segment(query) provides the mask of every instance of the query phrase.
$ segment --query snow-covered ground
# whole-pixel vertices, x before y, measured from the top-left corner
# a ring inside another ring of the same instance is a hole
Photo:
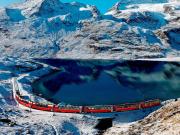
[[[93,127],[96,123],[96,119],[92,116],[79,115],[73,114],[58,114],[58,113],[53,116],[53,113],[49,112],[43,112],[35,110],[31,110],[29,113],[29,109],[24,107],[20,105],[14,100],[13,95],[12,86],[13,81],[11,81],[13,77],[17,77],[20,76],[19,79],[25,77],[26,75],[30,75],[30,80],[32,80],[46,73],[48,73],[48,67],[43,68],[38,70],[34,69],[36,71],[32,71],[29,73],[23,73],[21,69],[25,70],[24,69],[25,63],[26,62],[15,59],[13,60],[15,61],[6,60],[2,59],[1,62],[0,76],[1,76],[0,80],[1,84],[0,89],[0,114],[1,112],[0,119],[0,134],[13,134],[11,135],[18,134],[50,134],[48,135],[69,134],[71,133],[76,134],[93,134],[97,130],[93,129]],[[16,69],[17,63],[21,63],[21,68]],[[32,64],[29,63],[29,67],[32,68],[36,65]],[[3,119],[8,120],[10,120],[10,122],[1,122]],[[27,95],[28,96],[27,92],[22,90],[22,93]],[[28,87],[26,90],[28,91]],[[21,72],[18,71],[21,70]],[[21,84],[20,81],[19,84]]]
[[[1,83],[0,92],[1,97],[0,100],[0,121],[4,120],[8,120],[11,122],[0,122],[0,134],[35,134],[33,135],[42,134],[56,135],[67,134],[71,134],[78,135],[82,134],[85,135],[96,134],[98,131],[94,128],[98,122],[98,119],[107,118],[115,118],[113,121],[113,126],[121,125],[125,125],[129,123],[132,123],[147,116],[152,111],[158,108],[154,108],[143,110],[127,112],[107,114],[65,114],[39,111],[23,107],[16,102],[13,97],[13,83],[12,79],[15,77],[19,81],[17,81],[21,91],[20,92],[25,96],[29,97],[31,93],[31,89],[30,85],[32,81],[50,72],[51,68],[54,68],[46,65],[38,69],[39,64],[28,62],[28,64],[26,60],[22,60],[14,58],[9,58],[7,59],[1,59],[0,63],[1,65],[0,74],[1,80],[0,78]],[[43,101],[44,100],[37,96],[35,100]],[[29,68],[27,70],[27,64]],[[17,67],[18,64],[18,69]]]
[[[54,117],[52,113],[35,111],[29,112],[29,109],[24,109],[15,102],[13,98],[12,83],[11,78],[18,77],[19,86],[22,90],[23,94],[28,96],[31,91],[30,85],[32,81],[49,72],[52,67],[46,66],[39,68],[37,64],[28,61],[29,58],[52,58],[109,59],[135,59],[164,58],[158,60],[168,60],[172,61],[172,58],[177,57],[175,59],[179,61],[180,53],[180,0],[121,0],[105,14],[101,14],[96,7],[75,2],[71,3],[63,3],[57,0],[26,0],[25,3],[13,5],[5,8],[0,8],[0,93],[0,134],[47,134],[51,135],[62,134],[73,134],[78,135],[82,134],[93,135],[98,132],[93,128],[97,123],[97,119],[108,117],[115,117],[113,125],[114,129],[110,129],[106,134],[118,134],[130,129],[140,132],[134,132],[137,134],[142,134],[155,133],[150,130],[144,133],[142,128],[133,128],[138,122],[135,121],[142,119],[154,110],[149,109],[125,113],[111,114],[86,115],[82,114],[55,114]],[[173,104],[176,108],[179,112],[177,105]],[[144,130],[149,127],[143,126]],[[113,131],[118,129],[118,133]],[[146,117],[145,121],[149,120]],[[21,83],[25,81],[27,83]],[[163,111],[163,107],[160,111]]]

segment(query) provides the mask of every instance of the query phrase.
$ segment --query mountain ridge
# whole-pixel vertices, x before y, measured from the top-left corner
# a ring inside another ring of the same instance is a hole
[[[89,58],[94,59],[98,58],[115,59],[157,58],[162,57],[179,57],[179,27],[178,25],[179,21],[180,3],[175,0],[171,1],[163,0],[156,1],[152,0],[141,1],[133,0],[125,1],[121,0],[105,14],[101,14],[99,10],[94,6],[87,5],[76,2],[68,3],[63,3],[57,0],[28,0],[21,4],[17,4],[4,8],[0,8],[0,28],[2,29],[0,33],[1,45],[0,51],[2,56],[8,56],[28,58],[28,57],[69,58]],[[121,4],[126,2],[122,9]],[[130,5],[129,2],[133,2]]]

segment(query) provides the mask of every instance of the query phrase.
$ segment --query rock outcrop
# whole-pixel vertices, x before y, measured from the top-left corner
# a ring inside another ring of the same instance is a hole
[[[126,125],[126,129],[122,129],[125,127],[118,125],[120,126],[113,127],[106,132],[105,134],[107,135],[111,134],[116,135],[160,135],[158,134],[167,135],[179,135],[180,133],[180,101],[174,101],[164,106],[158,110],[154,112],[145,118],[141,120],[127,126]]]

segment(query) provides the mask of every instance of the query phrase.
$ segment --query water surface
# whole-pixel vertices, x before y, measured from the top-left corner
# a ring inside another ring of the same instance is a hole
[[[62,103],[76,105],[107,105],[124,103],[129,102],[136,102],[146,100],[155,99],[168,100],[166,99],[179,98],[180,96],[180,62],[171,62],[149,61],[118,61],[96,60],[70,60],[50,59],[42,60],[37,60],[42,62],[59,68],[60,70],[41,78],[33,84],[34,92],[41,95],[48,100],[57,104]]]

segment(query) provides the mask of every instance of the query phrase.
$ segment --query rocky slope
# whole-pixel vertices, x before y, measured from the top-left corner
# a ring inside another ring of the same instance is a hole
[[[113,127],[106,132],[105,134],[110,135],[108,134],[121,135],[160,135],[158,134],[167,135],[179,135],[180,133],[180,101],[174,101],[176,102],[171,102],[158,110],[152,113],[148,116],[142,120],[136,122],[125,127],[117,126]]]
[[[130,0],[127,1],[121,0],[105,14],[101,14],[95,6],[90,6],[75,2],[71,3],[63,3],[57,0],[27,0],[25,3],[0,9],[0,54],[4,56],[11,56],[28,58],[31,57],[55,57],[60,58],[64,57],[79,58],[111,58],[116,59],[123,58],[127,59],[142,58],[167,57],[180,56],[179,51],[179,20],[180,4],[179,0],[142,0],[144,1]]]

